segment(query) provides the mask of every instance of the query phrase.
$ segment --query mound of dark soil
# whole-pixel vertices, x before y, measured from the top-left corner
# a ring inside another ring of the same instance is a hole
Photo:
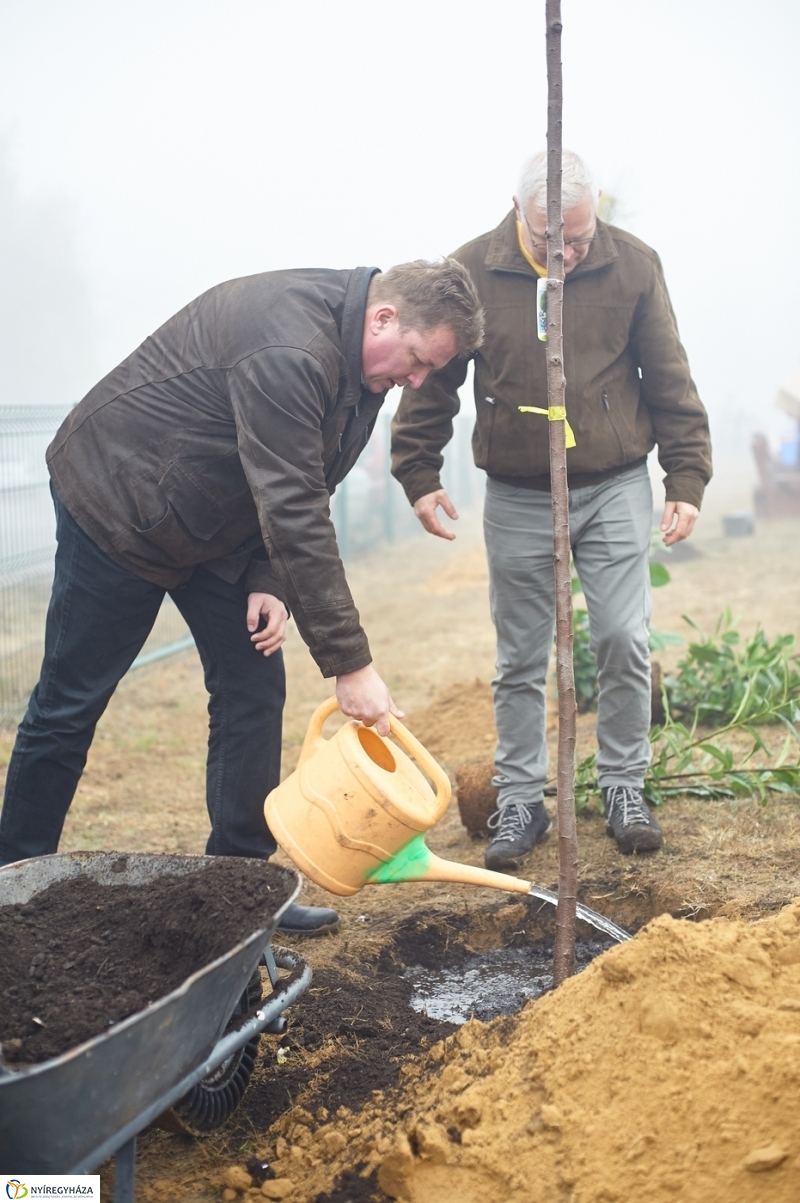
[[[553,916],[537,902],[503,902],[479,912],[454,913],[445,907],[417,911],[379,933],[371,944],[359,944],[354,954],[343,950],[334,965],[315,968],[311,987],[288,1012],[289,1029],[280,1036],[264,1035],[261,1057],[242,1106],[225,1140],[232,1155],[255,1133],[280,1132],[286,1115],[288,1133],[301,1113],[311,1129],[328,1123],[342,1106],[352,1111],[381,1092],[389,1092],[400,1083],[402,1066],[459,1029],[457,1024],[413,1009],[410,1001],[415,988],[404,972],[409,965],[431,968],[466,966],[476,950],[502,948],[548,950],[552,962]],[[262,1145],[269,1159],[277,1155],[274,1145]],[[510,999],[509,1010],[524,1003]],[[593,934],[579,925],[582,938]],[[601,949],[599,944],[588,951],[590,956]]]
[[[0,1043],[3,1061],[9,1065],[36,1063],[61,1054],[176,989],[185,979],[268,923],[292,891],[292,877],[266,862],[218,857],[196,872],[184,875],[166,874],[144,885],[102,885],[87,875],[56,883],[24,903],[0,907],[0,933],[5,987],[0,992]]]
[[[315,969],[312,985],[291,1012],[288,1032],[277,1039],[269,1036],[261,1046],[267,1049],[254,1075],[245,1102],[246,1124],[231,1131],[229,1142],[232,1152],[247,1134],[247,1129],[263,1132],[298,1101],[307,1109],[333,1114],[341,1105],[353,1110],[375,1093],[397,1085],[401,1064],[410,1055],[416,1054],[455,1031],[457,1026],[411,1010],[411,984],[393,973],[385,974],[365,965],[363,973],[349,967],[344,972],[331,968]],[[279,1060],[276,1049],[283,1049]]]

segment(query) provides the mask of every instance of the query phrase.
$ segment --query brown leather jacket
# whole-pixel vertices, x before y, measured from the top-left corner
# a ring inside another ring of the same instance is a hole
[[[712,468],[707,416],[693,383],[656,252],[628,233],[598,221],[598,234],[586,259],[566,277],[563,308],[567,415],[577,443],[567,454],[569,481],[573,487],[600,481],[644,460],[655,444],[664,470],[667,500],[700,504]],[[454,252],[472,275],[486,315],[486,338],[475,358],[474,386],[476,413],[473,447],[476,464],[492,476],[520,485],[549,490],[549,442],[547,418],[518,410],[520,405],[547,407],[545,346],[536,336],[536,274],[520,252],[513,210],[497,228]],[[411,503],[438,488],[443,448],[452,436],[452,419],[459,407],[457,390],[466,378],[467,361],[454,358],[447,367],[431,374],[419,390],[405,389],[393,426],[393,472],[403,485]]]
[[[361,391],[361,344],[369,280],[377,269],[361,267],[352,271],[294,270],[245,277],[213,287],[169,320],[89,393],[66,419],[48,450],[48,466],[59,497],[80,526],[115,561],[141,577],[170,589],[186,581],[199,563],[232,583],[245,573],[247,590],[274,593],[289,605],[302,636],[326,677],[353,671],[371,662],[368,644],[345,577],[329,512],[329,494],[351,469],[369,437],[384,396]]]

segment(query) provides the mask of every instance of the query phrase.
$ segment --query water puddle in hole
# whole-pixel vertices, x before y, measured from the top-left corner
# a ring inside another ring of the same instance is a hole
[[[553,986],[552,968],[553,952],[551,947],[539,945],[496,949],[484,952],[467,953],[460,965],[433,969],[417,966],[407,967],[402,976],[412,984],[411,1008],[435,1019],[463,1025],[472,1016],[484,1022],[519,1011],[527,1001],[539,998]],[[576,947],[576,972],[580,972],[598,955],[613,945],[613,941],[597,939],[577,942]]]

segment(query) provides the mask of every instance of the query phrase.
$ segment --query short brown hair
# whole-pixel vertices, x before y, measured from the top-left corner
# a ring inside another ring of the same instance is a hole
[[[395,266],[371,279],[368,304],[387,303],[396,306],[401,330],[412,329],[424,333],[440,326],[447,326],[455,336],[459,355],[469,356],[482,344],[484,331],[484,315],[472,280],[466,268],[453,257],[436,262],[418,260]]]

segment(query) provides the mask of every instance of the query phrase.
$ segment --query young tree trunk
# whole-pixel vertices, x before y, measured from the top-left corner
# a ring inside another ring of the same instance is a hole
[[[572,606],[566,443],[566,427],[564,417],[548,422],[554,538],[557,679],[559,715],[557,780],[558,798],[559,881],[553,980],[556,986],[574,972],[578,858],[574,792],[576,729],[576,698],[573,667]],[[565,406],[565,394],[562,310],[563,306],[564,264],[562,204],[562,94],[560,0],[546,0],[546,43],[548,94],[547,151],[547,371],[548,409]]]

